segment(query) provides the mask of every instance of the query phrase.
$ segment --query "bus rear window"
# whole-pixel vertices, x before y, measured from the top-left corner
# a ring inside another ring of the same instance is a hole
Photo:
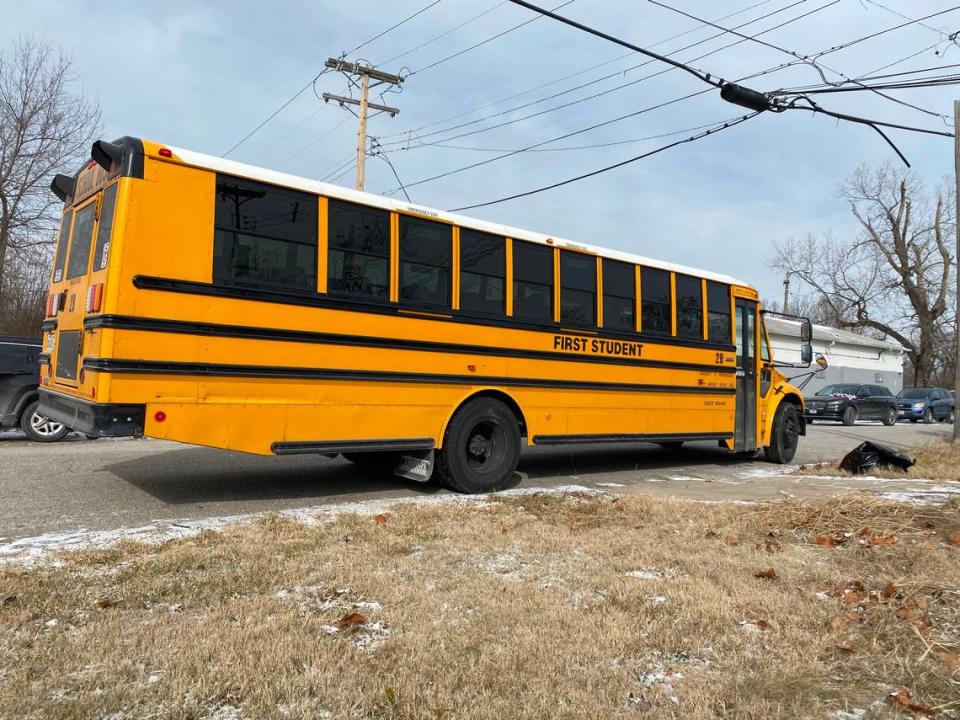
[[[70,231],[73,215],[72,210],[68,210],[63,217],[59,234],[58,243],[55,257],[53,278],[53,282],[60,282],[63,278],[63,274]]]
[[[110,247],[117,190],[117,184],[115,183],[104,190],[94,252],[93,271],[104,269],[107,265]]]
[[[213,278],[219,284],[258,287],[274,287],[303,292],[316,290],[316,252],[318,235],[317,216],[318,198],[310,194],[225,176],[218,176],[216,199]]]
[[[67,279],[74,279],[87,273],[96,207],[96,203],[92,202],[79,211],[77,215],[70,245],[69,258],[67,264]]]

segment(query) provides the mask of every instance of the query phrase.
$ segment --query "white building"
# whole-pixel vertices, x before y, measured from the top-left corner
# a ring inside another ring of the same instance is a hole
[[[835,328],[814,324],[812,342],[814,357],[820,352],[828,362],[827,369],[819,371],[804,388],[804,394],[812,394],[826,385],[834,383],[865,383],[886,386],[894,395],[903,388],[903,368],[906,352],[899,343],[888,340],[878,340]],[[766,323],[774,358],[779,361],[800,363],[800,323],[767,316]],[[784,374],[790,376],[804,371],[784,369]]]

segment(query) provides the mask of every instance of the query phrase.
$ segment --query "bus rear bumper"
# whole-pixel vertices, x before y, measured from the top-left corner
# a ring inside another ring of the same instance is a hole
[[[139,437],[143,436],[146,410],[145,405],[127,404],[96,403],[68,396],[41,388],[38,412],[51,419],[64,424],[73,430],[95,437]]]

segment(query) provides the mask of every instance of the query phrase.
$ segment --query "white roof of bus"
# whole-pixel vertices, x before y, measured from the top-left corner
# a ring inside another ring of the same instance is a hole
[[[361,203],[391,211],[401,211],[448,221],[457,225],[511,238],[546,244],[549,238],[554,246],[579,249],[616,260],[696,276],[723,283],[751,287],[748,283],[730,276],[623,252],[600,247],[486,221],[405,202],[370,193],[354,190],[331,184],[171,146],[166,146],[186,164],[277,185],[306,191],[347,201]]]

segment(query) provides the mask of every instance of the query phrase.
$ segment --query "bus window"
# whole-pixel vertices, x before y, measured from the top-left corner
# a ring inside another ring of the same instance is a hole
[[[561,322],[574,325],[587,326],[596,326],[596,257],[570,251],[560,250]]]
[[[513,241],[514,317],[518,319],[539,322],[553,322],[553,248],[530,243]]]
[[[291,289],[302,291],[313,290],[316,286],[317,208],[319,198],[310,194],[226,176],[218,176],[216,194],[213,280],[218,284]]]
[[[609,330],[631,332],[635,331],[635,271],[633,265],[627,263],[605,259],[602,262],[603,286],[603,328]]]
[[[460,307],[462,311],[490,314],[503,315],[505,311],[505,238],[473,230],[462,228],[460,232]]]
[[[115,183],[104,190],[94,252],[93,271],[100,270],[106,268],[109,252],[117,190],[119,186]]]
[[[389,268],[390,226],[389,213],[382,210],[331,199],[328,205],[328,292],[332,295],[340,295],[387,300],[389,296]]]
[[[400,280],[400,299],[411,303],[449,308],[451,303],[450,283],[452,248],[452,229],[449,225],[401,215],[399,224]]]
[[[96,207],[96,202],[91,202],[77,213],[75,225],[70,246],[69,258],[67,262],[67,279],[73,279],[84,275],[87,271]]]
[[[730,298],[729,286],[715,281],[707,281],[708,316],[708,338],[710,342],[729,344],[731,335]]]
[[[63,274],[70,231],[73,215],[72,210],[67,210],[63,217],[59,234],[58,243],[55,257],[53,278],[53,282],[60,282],[63,278]]]
[[[671,331],[671,305],[670,276],[667,271],[644,267],[641,270],[642,312],[642,328],[645,333],[669,335]]]
[[[703,339],[702,283],[700,279],[685,275],[677,274],[676,279],[677,311],[677,336],[682,338],[695,339]]]

